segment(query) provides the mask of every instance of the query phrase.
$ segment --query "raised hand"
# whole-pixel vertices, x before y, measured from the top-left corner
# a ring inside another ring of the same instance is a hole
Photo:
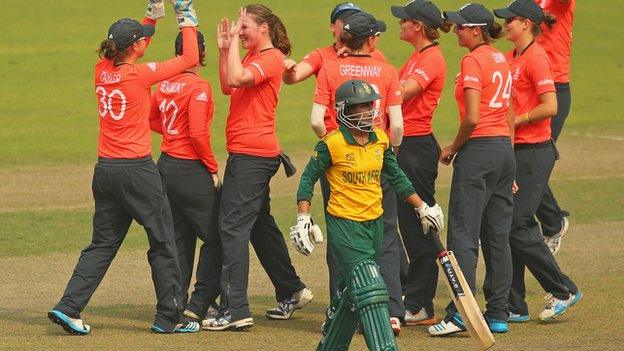
[[[219,50],[225,50],[229,49],[230,45],[230,41],[229,30],[230,27],[229,20],[224,16],[217,26],[217,43]]]
[[[285,72],[283,73],[288,74],[295,74],[297,71],[297,62],[291,59],[287,58],[284,61]]]
[[[146,10],[145,17],[155,20],[157,20],[165,16],[165,10],[164,1],[162,0],[148,0],[147,8]]]
[[[169,0],[173,5],[176,16],[176,21],[179,27],[194,27],[198,26],[198,21],[196,13],[193,7],[193,0]]]
[[[239,11],[239,16],[235,22],[233,22],[229,30],[230,40],[236,37],[238,37],[241,31],[242,27],[243,16],[247,15],[246,14],[246,8],[242,7]]]

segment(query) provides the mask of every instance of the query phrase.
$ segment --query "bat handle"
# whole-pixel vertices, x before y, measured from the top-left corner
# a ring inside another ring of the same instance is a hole
[[[431,238],[435,245],[436,249],[439,255],[440,254],[447,251],[441,241],[440,237],[437,231],[432,229],[426,234]]]

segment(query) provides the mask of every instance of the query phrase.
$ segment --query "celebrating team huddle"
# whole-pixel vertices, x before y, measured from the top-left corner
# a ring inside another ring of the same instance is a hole
[[[149,45],[158,20],[166,16],[164,0],[150,0],[142,23],[126,17],[113,23],[99,49],[100,58],[95,67],[95,84],[100,120],[98,158],[93,177],[94,214],[92,243],[84,249],[59,303],[47,315],[70,334],[85,335],[92,331],[80,315],[105,275],[134,219],[146,229],[149,245],[148,258],[157,299],[156,314],[150,330],[156,333],[192,333],[200,331],[245,330],[254,326],[248,295],[250,241],[275,290],[276,306],[264,312],[267,319],[288,319],[315,298],[311,290],[295,272],[283,234],[270,211],[270,182],[282,164],[288,177],[297,171],[280,147],[276,131],[276,109],[282,84],[295,84],[315,75],[316,85],[309,122],[319,140],[299,180],[296,221],[288,236],[297,251],[308,256],[326,237],[330,295],[318,350],[347,350],[357,329],[363,334],[369,350],[397,350],[396,339],[403,326],[426,326],[433,337],[468,331],[482,350],[494,343],[491,333],[508,333],[510,324],[531,320],[525,297],[525,266],[548,294],[548,302],[538,318],[545,323],[556,318],[580,301],[584,294],[562,270],[555,258],[569,225],[566,212],[560,208],[548,184],[558,154],[555,143],[570,109],[569,60],[574,0],[518,0],[492,12],[480,4],[469,3],[454,11],[441,11],[432,1],[418,0],[388,9],[399,20],[400,38],[415,49],[398,71],[377,48],[387,25],[353,3],[340,3],[329,13],[333,44],[313,51],[298,62],[289,58],[292,43],[280,18],[263,4],[242,6],[236,20],[221,19],[217,27],[218,69],[221,93],[231,98],[225,133],[228,156],[222,180],[211,143],[211,126],[215,109],[211,85],[198,75],[208,49],[191,0],[171,0],[180,31],[174,43],[175,57],[163,62],[137,63]],[[466,54],[461,58],[454,91],[461,123],[450,145],[440,146],[431,126],[447,76],[446,60],[436,39],[452,28]],[[434,196],[439,163],[454,167],[446,220]],[[442,315],[433,310],[440,264],[454,297]],[[485,308],[482,313],[474,300],[479,249],[486,263],[483,289]],[[161,155],[156,164],[152,161],[151,131],[162,135]],[[320,181],[324,209],[311,209],[315,182]],[[504,36],[515,48],[506,54],[491,44]],[[313,223],[312,214],[325,217],[326,231]],[[437,235],[447,228],[447,245],[444,249]],[[194,264],[197,238],[202,241],[198,263]],[[196,281],[189,296],[193,271]]]

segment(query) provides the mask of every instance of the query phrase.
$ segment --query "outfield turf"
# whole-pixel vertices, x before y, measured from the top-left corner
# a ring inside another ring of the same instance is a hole
[[[257,326],[245,333],[201,333],[193,335],[155,335],[148,332],[153,317],[155,300],[145,253],[147,246],[143,230],[134,224],[114,264],[82,316],[94,329],[89,337],[69,337],[46,319],[46,311],[58,301],[79,255],[79,250],[90,242],[92,206],[90,179],[96,158],[98,118],[92,84],[96,49],[111,22],[123,16],[142,17],[145,0],[89,1],[43,0],[21,3],[2,18],[0,42],[0,315],[0,350],[36,349],[117,350],[121,349],[310,350],[318,343],[327,299],[327,276],[324,257],[325,243],[308,258],[291,251],[295,267],[317,297],[309,306],[295,313],[292,321],[267,321],[263,311],[274,304],[272,286],[254,256],[250,283],[250,301]],[[557,258],[562,267],[584,291],[586,298],[555,322],[545,325],[532,321],[522,325],[512,325],[509,334],[496,336],[495,350],[621,350],[620,327],[624,314],[619,302],[624,284],[624,260],[620,251],[624,244],[624,130],[621,93],[624,89],[624,47],[617,27],[605,27],[624,19],[624,8],[619,0],[578,1],[575,21],[572,70],[572,110],[558,145],[562,155],[554,171],[552,185],[561,205],[572,213],[570,231]],[[316,140],[308,126],[314,80],[302,84],[283,87],[278,112],[278,132],[283,149],[290,153],[301,170]],[[335,1],[292,1],[265,1],[283,19],[293,44],[293,58],[298,60],[313,48],[329,44],[328,18]],[[197,12],[209,45],[206,67],[201,72],[214,86],[216,109],[212,143],[221,165],[225,166],[224,122],[228,107],[226,98],[218,93],[214,31],[221,15],[233,17],[240,2],[196,0]],[[433,125],[443,145],[452,139],[458,124],[452,84],[464,48],[457,47],[454,33],[442,36],[440,43],[448,64],[447,84]],[[389,24],[379,44],[390,62],[400,67],[411,51],[408,45],[398,40],[398,27],[388,8],[394,2],[360,1],[361,6]],[[467,335],[440,339],[428,337],[423,327],[405,327],[398,341],[400,349],[471,350],[472,344]],[[294,193],[298,179],[286,179],[281,170],[273,183],[273,212],[283,231],[292,224],[295,214]],[[176,29],[169,7],[169,16],[161,22],[144,62],[171,57]],[[533,279],[528,279],[528,299],[533,317],[541,311],[543,294]],[[437,199],[446,210],[451,169],[441,165]],[[449,297],[441,281],[435,307],[441,315]],[[456,10],[464,1],[435,1],[443,9]],[[484,1],[489,8],[507,6],[508,0]],[[362,337],[355,336],[352,350],[366,349]],[[503,40],[495,45],[506,51],[511,46]],[[312,212],[321,214],[317,197]]]

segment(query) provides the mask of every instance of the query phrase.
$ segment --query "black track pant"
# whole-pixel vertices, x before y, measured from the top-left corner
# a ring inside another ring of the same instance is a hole
[[[155,325],[168,332],[172,332],[181,315],[184,305],[182,290],[180,286],[180,274],[170,207],[160,174],[149,156],[141,159],[100,159],[95,167],[92,186],[95,203],[95,212],[93,218],[93,231],[91,244],[82,251],[77,265],[60,302],[55,308],[73,318],[77,318],[86,305],[104,277],[125,237],[133,219],[145,228],[149,244],[147,255],[151,270],[157,299]]]
[[[453,251],[472,291],[476,294],[476,269],[478,258],[478,244],[480,238],[486,269],[483,290],[486,303],[486,316],[494,319],[506,321],[508,317],[508,301],[512,275],[512,266],[509,239],[513,209],[512,186],[515,175],[515,161],[509,137],[470,138],[458,152],[453,162],[453,175],[449,202],[448,221],[447,248]],[[447,307],[446,322],[458,311],[452,301]]]
[[[202,243],[197,267],[195,288],[186,308],[200,316],[204,316],[209,306],[214,303],[219,294],[222,263],[222,250],[217,220],[220,194],[216,190],[210,173],[199,160],[191,160],[176,158],[163,153],[158,162],[158,167],[166,186],[168,199],[171,207],[182,281],[181,285],[185,304],[188,300],[188,291],[193,271],[197,237],[201,239]]]
[[[563,216],[560,208],[550,187],[547,184],[543,196],[538,208],[536,215],[541,225],[542,232],[544,236],[551,236],[561,231]],[[571,95],[569,83],[555,83],[558,107],[557,114],[551,120],[551,127],[552,139],[556,142],[563,128],[565,120],[569,114],[571,105]]]
[[[424,307],[429,315],[434,315],[433,299],[436,293],[438,277],[438,267],[436,263],[437,250],[430,237],[424,235],[420,221],[413,208],[400,198],[398,204],[398,216],[400,229],[404,244],[410,260],[408,274],[403,284],[403,291],[405,295],[405,308],[413,312],[417,312]],[[438,161],[440,148],[432,134],[427,136],[409,137],[404,137],[397,159],[400,166],[410,180],[420,198],[432,207],[436,202],[434,197],[435,191],[435,183],[438,173]]]
[[[223,250],[223,267],[221,281],[222,292],[221,299],[222,307],[229,309],[234,321],[251,316],[247,294],[249,267],[249,242],[250,240],[262,265],[274,285],[278,301],[290,298],[294,293],[306,287],[298,276],[291,262],[284,238],[270,212],[269,182],[277,171],[281,162],[279,157],[270,158],[239,154],[229,154],[224,177],[219,215],[219,224]]]
[[[545,291],[562,300],[568,299],[571,293],[576,293],[576,286],[561,271],[554,257],[545,243],[534,215],[537,209],[555,162],[555,150],[551,141],[541,144],[519,145],[515,146],[516,172],[516,179],[519,189],[514,196],[514,206],[510,242],[513,265],[513,279],[510,294],[510,311],[522,315],[528,314],[528,307],[525,301],[525,283],[524,278],[525,266],[529,269]],[[571,285],[570,290],[566,285],[566,281]]]

